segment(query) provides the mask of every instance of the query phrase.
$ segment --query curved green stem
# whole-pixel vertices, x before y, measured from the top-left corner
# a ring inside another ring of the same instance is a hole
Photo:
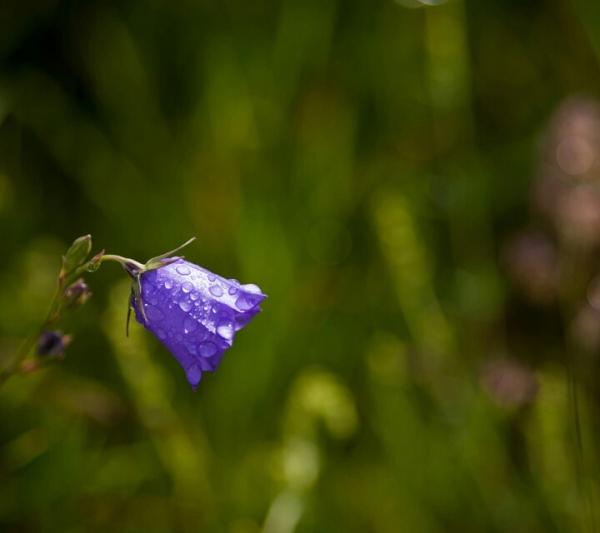
[[[23,342],[12,359],[5,368],[0,370],[0,385],[6,381],[17,372],[21,364],[31,352],[40,336],[48,327],[60,318],[63,306],[61,298],[65,288],[82,274],[87,272],[88,263],[84,263],[66,276],[59,276],[55,292],[44,320],[39,327],[34,330]],[[117,255],[109,254],[102,256],[99,261],[101,263],[107,261],[114,261],[119,263],[125,268],[127,264],[143,271],[144,265],[134,260]]]
[[[59,278],[56,290],[50,304],[49,309],[43,322],[37,329],[24,340],[17,352],[13,358],[6,367],[0,370],[0,385],[7,381],[11,376],[15,374],[17,370],[23,361],[29,354],[35,345],[40,336],[49,324],[57,320],[60,307],[60,296],[66,281]]]
[[[107,254],[100,257],[100,262],[109,261],[114,261],[119,263],[124,266],[124,265],[128,264],[132,265],[141,270],[144,269],[144,265],[141,263],[132,259],[123,257],[123,256],[111,254]]]
[[[152,259],[145,264],[132,259],[118,255],[101,253],[69,272],[64,271],[65,264],[63,259],[63,267],[59,274],[55,293],[53,297],[47,314],[41,325],[29,336],[23,342],[13,358],[0,372],[0,385],[16,373],[23,362],[32,351],[41,334],[52,324],[60,319],[64,305],[63,295],[66,288],[84,273],[94,271],[102,262],[111,261],[118,262],[137,283],[134,287],[134,291],[139,302],[141,312],[145,319],[144,309],[141,301],[140,276],[143,272],[164,266],[164,260],[192,242],[195,237],[175,249]]]

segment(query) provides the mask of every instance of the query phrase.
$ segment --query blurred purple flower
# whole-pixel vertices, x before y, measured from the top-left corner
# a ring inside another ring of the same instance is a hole
[[[524,231],[511,239],[505,247],[503,251],[504,258],[510,275],[515,283],[532,302],[541,304],[548,303],[554,298],[559,280],[558,263],[558,257],[556,249],[551,240],[541,232],[533,231]]]
[[[538,390],[538,382],[532,370],[516,360],[512,359],[498,359],[489,361],[485,366],[481,376],[481,383],[493,402],[502,407],[509,408],[515,408],[524,406],[532,402],[536,395]]]
[[[71,341],[71,335],[65,335],[59,331],[43,331],[39,337],[36,352],[38,356],[45,357],[63,357],[65,349]]]
[[[154,334],[173,355],[185,371],[188,382],[196,389],[203,372],[216,370],[225,350],[231,347],[235,333],[249,322],[260,310],[259,305],[266,297],[256,285],[242,285],[235,280],[228,280],[216,275],[197,265],[176,257],[165,260],[165,266],[141,273],[141,300],[144,305],[144,318],[133,295],[131,301],[138,322]]]
[[[554,115],[547,132],[542,147],[542,163],[539,176],[533,190],[533,201],[538,210],[556,221],[560,230],[562,229],[564,214],[559,212],[576,208],[575,204],[584,203],[582,208],[585,212],[582,217],[590,217],[590,210],[594,209],[588,198],[581,199],[581,195],[567,201],[567,206],[563,205],[565,196],[569,194],[571,189],[583,183],[596,184],[600,181],[600,103],[594,99],[579,96],[569,98],[562,103]],[[570,215],[577,216],[572,212],[567,214],[567,219]],[[577,223],[586,222],[577,219]]]
[[[567,241],[580,246],[586,249],[598,245],[600,241],[600,187],[589,184],[573,187],[564,193],[557,205],[557,216],[558,230]]]
[[[577,345],[587,353],[592,354],[596,353],[600,347],[600,310],[593,305],[584,305],[577,313],[574,317],[570,325],[569,331]]]

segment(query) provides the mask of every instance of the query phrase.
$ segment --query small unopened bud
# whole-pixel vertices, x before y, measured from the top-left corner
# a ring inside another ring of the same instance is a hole
[[[65,335],[58,331],[45,331],[39,336],[37,347],[37,355],[44,357],[63,357],[65,349],[70,343],[72,339],[70,335]]]
[[[92,244],[91,239],[91,235],[86,235],[76,239],[63,257],[63,263],[61,271],[61,275],[63,278],[84,263],[91,250]]]
[[[66,307],[72,307],[82,305],[91,297],[92,293],[85,281],[81,278],[80,278],[67,287],[64,291],[64,299]]]
[[[100,266],[102,262],[102,259],[106,251],[102,250],[88,261],[86,265],[86,270],[89,272],[95,272]]]

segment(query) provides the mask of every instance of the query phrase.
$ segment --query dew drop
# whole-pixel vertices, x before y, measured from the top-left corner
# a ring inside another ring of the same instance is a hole
[[[262,294],[261,290],[257,285],[253,284],[246,284],[241,286],[241,290],[242,289],[247,292],[253,294]]]
[[[190,274],[190,270],[187,266],[183,265],[179,265],[176,267],[176,271],[181,275],[188,275]]]
[[[162,329],[158,328],[156,331],[156,333],[159,339],[165,339],[167,336],[166,332]]]
[[[196,291],[192,291],[190,294],[190,296],[191,300],[196,301],[199,297],[200,296],[198,292]]]
[[[209,292],[214,296],[219,297],[223,295],[223,289],[218,285],[213,285],[209,288]]]
[[[188,352],[193,355],[197,355],[197,350],[195,345],[189,342],[185,342],[184,345]]]
[[[179,302],[179,307],[185,312],[186,312],[190,311],[193,305],[192,303],[187,300],[183,299],[180,301]]]
[[[156,286],[153,284],[149,283],[145,283],[143,287],[143,291],[144,295],[148,295],[155,291],[156,290]]]
[[[205,357],[210,357],[216,353],[217,351],[217,347],[214,343],[210,342],[203,342],[198,345],[198,351],[200,356]]]
[[[164,283],[164,287],[168,290],[170,290],[173,286],[173,281],[169,279],[167,279]]]
[[[212,273],[209,273],[207,276],[209,280],[209,281],[214,282],[216,279],[216,275]]]
[[[234,330],[231,324],[227,323],[225,324],[219,325],[216,330],[217,334],[221,337],[228,340],[232,339],[234,335]]]
[[[231,295],[235,295],[238,291],[237,287],[233,286],[230,286],[228,290],[228,294]]]
[[[198,364],[193,364],[186,370],[186,376],[190,384],[194,387],[198,385],[201,379],[202,372]]]
[[[198,363],[202,371],[210,371],[214,370],[214,366],[212,364],[210,359],[206,358],[198,358]]]
[[[187,334],[196,330],[198,325],[196,321],[188,317],[184,320],[184,333],[186,333]]]
[[[247,311],[254,307],[254,305],[246,296],[242,294],[237,299],[235,303],[236,307],[240,310],[243,311]]]
[[[193,284],[191,282],[187,281],[182,284],[182,291],[186,293],[190,293],[191,292],[193,288]]]
[[[146,304],[145,307],[145,314],[149,321],[154,322],[160,321],[164,319],[164,315],[162,311],[156,307]]]

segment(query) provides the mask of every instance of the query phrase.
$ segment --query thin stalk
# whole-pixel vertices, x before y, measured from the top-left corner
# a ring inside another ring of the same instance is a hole
[[[101,257],[100,260],[101,263],[107,261],[114,261],[119,263],[123,266],[129,264],[134,266],[140,270],[144,270],[144,265],[141,263],[132,259],[123,257],[123,256],[111,254],[106,254]]]
[[[0,385],[7,381],[10,377],[17,373],[24,360],[29,356],[36,344],[40,336],[49,326],[58,321],[61,317],[63,306],[62,296],[66,288],[82,274],[86,272],[89,263],[85,263],[79,267],[65,277],[59,276],[55,292],[44,320],[23,342],[12,359],[5,368],[0,370]],[[130,265],[143,271],[144,265],[134,260],[117,255],[108,254],[102,256],[99,261],[102,263],[108,261],[118,262],[127,270],[126,265]]]

